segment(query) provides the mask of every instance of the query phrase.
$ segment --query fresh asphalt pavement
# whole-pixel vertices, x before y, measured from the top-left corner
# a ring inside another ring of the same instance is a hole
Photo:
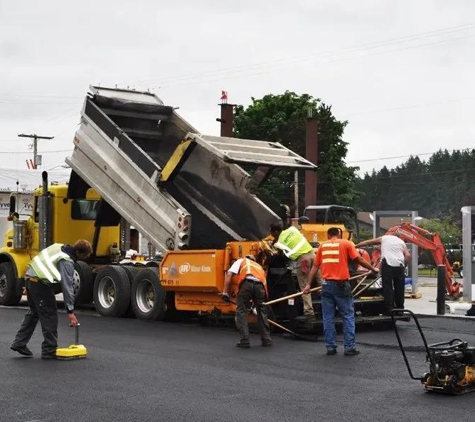
[[[358,330],[357,338],[361,355],[352,357],[343,356],[341,342],[337,356],[325,356],[323,342],[295,341],[275,334],[273,348],[261,348],[257,334],[251,337],[252,348],[247,350],[236,348],[237,333],[232,329],[200,326],[194,323],[147,322],[134,319],[103,318],[90,311],[77,312],[81,327],[80,340],[88,349],[88,359],[69,361],[47,361],[39,359],[42,337],[39,325],[29,345],[34,353],[34,358],[22,357],[9,349],[12,339],[22,320],[24,309],[0,307],[1,392],[0,397],[0,421],[224,421],[427,421],[470,420],[475,395],[445,396],[425,392],[421,384],[410,379],[392,329],[375,328]],[[459,337],[475,345],[475,321],[468,319],[427,317],[419,319],[430,343]],[[414,365],[414,372],[419,375],[426,370],[421,341],[412,323],[399,322],[403,339],[410,348],[409,356]],[[65,346],[74,339],[73,330],[68,327],[66,314],[60,313],[59,344]]]

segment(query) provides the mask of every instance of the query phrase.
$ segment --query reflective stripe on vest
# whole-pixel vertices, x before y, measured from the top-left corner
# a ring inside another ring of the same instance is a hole
[[[322,248],[322,264],[327,263],[339,263],[340,261],[340,251],[339,244],[340,243],[336,242],[326,241],[328,242],[323,242],[321,246]]]
[[[295,260],[299,257],[313,250],[312,246],[310,244],[297,228],[291,227],[282,232],[279,237],[278,241],[275,243],[274,247],[282,250],[285,255],[292,260]]]
[[[49,281],[51,283],[57,283],[61,281],[61,276],[58,267],[59,260],[66,260],[71,262],[75,262],[70,257],[70,256],[61,250],[62,244],[57,243],[50,246],[42,251],[31,261],[29,265],[34,271],[38,278]]]
[[[267,285],[266,274],[262,267],[258,264],[250,259],[244,258],[240,266],[239,273],[237,274],[238,286],[245,280],[247,276],[251,276],[259,281],[263,284],[267,293]]]

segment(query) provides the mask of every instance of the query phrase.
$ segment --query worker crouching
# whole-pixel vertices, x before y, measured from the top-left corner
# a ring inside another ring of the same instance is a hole
[[[247,319],[248,310],[251,300],[256,307],[258,322],[258,327],[261,338],[261,346],[268,347],[272,345],[270,334],[270,328],[267,315],[267,310],[264,304],[267,296],[267,289],[266,274],[262,266],[255,262],[254,256],[249,255],[244,258],[236,260],[227,273],[225,279],[222,297],[224,301],[229,302],[229,289],[233,275],[237,277],[238,285],[238,290],[236,306],[236,325],[240,334],[240,340],[236,346],[242,348],[250,348],[249,329]]]

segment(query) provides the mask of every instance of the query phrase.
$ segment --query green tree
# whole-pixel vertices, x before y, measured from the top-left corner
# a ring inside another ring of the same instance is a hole
[[[252,104],[246,108],[238,105],[235,110],[234,128],[236,138],[259,139],[278,142],[305,157],[305,127],[309,109],[314,112],[319,122],[318,141],[319,158],[317,176],[318,180],[317,187],[317,204],[328,204],[333,203],[353,206],[359,194],[356,188],[357,178],[356,172],[359,168],[346,166],[345,159],[348,149],[348,143],[343,140],[343,133],[347,122],[338,120],[332,115],[331,107],[307,94],[299,95],[293,92],[287,91],[283,94],[277,95],[269,94],[260,99],[252,98]],[[281,170],[274,173],[259,193],[263,198],[274,198],[276,201],[294,205],[293,194],[294,175],[292,171]],[[304,173],[299,171],[300,203],[300,211],[303,207],[304,197],[302,193],[304,185]]]
[[[438,218],[442,220],[460,221],[461,217],[460,210],[462,206],[475,203],[475,149],[456,150],[451,153],[447,150],[440,150],[435,153],[426,161],[422,161],[416,156],[412,156],[404,163],[390,170],[384,167],[379,171],[374,171],[370,174],[366,173],[363,179],[360,179],[359,188],[362,193],[361,199],[356,205],[359,209],[368,210],[417,210],[421,216],[428,218]]]
[[[461,243],[461,227],[459,223],[455,223],[448,218],[444,219],[435,218],[426,220],[420,223],[420,227],[432,233],[437,233],[441,239],[444,244],[454,244]]]

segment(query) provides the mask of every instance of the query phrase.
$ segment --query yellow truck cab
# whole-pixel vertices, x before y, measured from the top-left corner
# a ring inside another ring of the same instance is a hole
[[[0,305],[15,305],[20,301],[23,287],[23,278],[27,269],[27,264],[40,252],[40,230],[44,230],[49,244],[55,243],[72,244],[79,239],[89,240],[95,247],[93,260],[110,257],[111,245],[119,243],[119,225],[101,228],[99,237],[96,233],[95,222],[100,203],[100,196],[92,189],[88,190],[84,199],[67,199],[68,185],[54,185],[48,187],[47,196],[43,197],[41,188],[37,188],[34,192],[34,203],[32,215],[19,214],[15,212],[17,204],[13,195],[10,204],[10,219],[12,223],[12,228],[6,232],[0,252]],[[92,275],[90,267],[83,262],[77,262],[76,267],[77,274],[75,287],[77,295],[77,302],[91,301],[92,283]],[[41,224],[39,211],[43,198],[45,204],[48,208],[47,220],[44,225]],[[83,286],[80,286],[80,275],[82,275]],[[95,234],[98,239],[94,242]]]

